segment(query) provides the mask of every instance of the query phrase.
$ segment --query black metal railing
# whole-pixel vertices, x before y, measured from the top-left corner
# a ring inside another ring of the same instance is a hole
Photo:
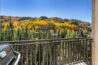
[[[92,43],[92,39],[88,38],[71,38],[67,39],[53,39],[49,40],[51,39],[47,40],[33,40],[35,41],[30,40],[14,41],[6,41],[0,42],[1,43],[10,43],[13,47],[15,50],[20,52],[22,56],[21,57],[20,65],[65,65],[67,64],[72,65],[82,62],[86,63],[87,65],[91,65],[91,56],[92,58],[91,52],[92,54],[91,47],[92,49],[91,45],[92,47],[91,41]]]

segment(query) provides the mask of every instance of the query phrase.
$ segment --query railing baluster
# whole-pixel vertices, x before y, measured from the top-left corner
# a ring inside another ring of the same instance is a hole
[[[22,48],[21,57],[21,65],[23,65],[23,55],[24,57],[23,53],[24,55],[23,50],[23,46],[22,44]]]
[[[76,61],[78,61],[80,58],[81,60],[81,54],[80,56],[81,52],[82,48],[81,50],[81,44],[78,38],[77,40],[77,44],[76,48],[77,46],[76,52],[77,50],[77,57]],[[80,62],[81,61],[79,61],[79,62]]]
[[[69,60],[70,56],[69,53],[70,55],[69,50],[69,41],[67,42],[68,46],[68,63],[70,63]]]
[[[89,58],[89,64],[92,65],[92,40],[89,40],[90,46],[90,50],[89,55],[90,53]]]
[[[75,49],[74,50],[75,41],[71,42],[73,43],[73,61],[75,64],[75,59],[74,55]]]

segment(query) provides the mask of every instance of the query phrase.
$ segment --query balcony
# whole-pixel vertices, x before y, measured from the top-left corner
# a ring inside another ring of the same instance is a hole
[[[21,60],[19,64],[20,65],[74,65],[80,63],[84,63],[88,65],[92,65],[92,64],[91,60],[92,62],[91,56],[92,58],[92,47],[90,46],[92,46],[91,42],[92,44],[92,39],[90,38],[69,38],[67,39],[51,39],[43,40],[45,39],[37,40],[33,40],[35,41],[30,40],[14,41],[6,41],[0,42],[2,45],[2,43],[5,44],[3,43],[7,44],[9,43],[13,46],[14,50],[18,51],[20,52],[22,57],[21,56]]]

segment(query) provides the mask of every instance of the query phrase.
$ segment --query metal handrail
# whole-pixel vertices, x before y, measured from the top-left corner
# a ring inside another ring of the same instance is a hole
[[[68,41],[78,39],[79,40],[84,39],[93,41],[93,38],[58,38],[56,39],[44,39],[32,40],[21,40],[9,41],[0,41],[0,44],[4,43],[2,44],[13,43],[18,43],[16,44],[20,43],[23,44],[28,43],[32,43],[33,44],[34,43],[35,45],[35,42],[40,42],[40,43],[44,41],[45,42],[53,41],[56,42],[68,40],[70,40]]]

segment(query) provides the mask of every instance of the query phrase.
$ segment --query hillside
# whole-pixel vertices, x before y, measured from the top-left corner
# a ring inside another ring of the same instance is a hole
[[[58,38],[69,38],[84,37],[91,37],[91,25],[90,23],[79,20],[71,19],[64,19],[56,17],[51,17],[49,18],[45,16],[42,16],[38,18],[36,17],[20,17],[4,16],[0,16],[0,38],[1,38],[0,40],[19,40],[34,39],[43,39]]]

